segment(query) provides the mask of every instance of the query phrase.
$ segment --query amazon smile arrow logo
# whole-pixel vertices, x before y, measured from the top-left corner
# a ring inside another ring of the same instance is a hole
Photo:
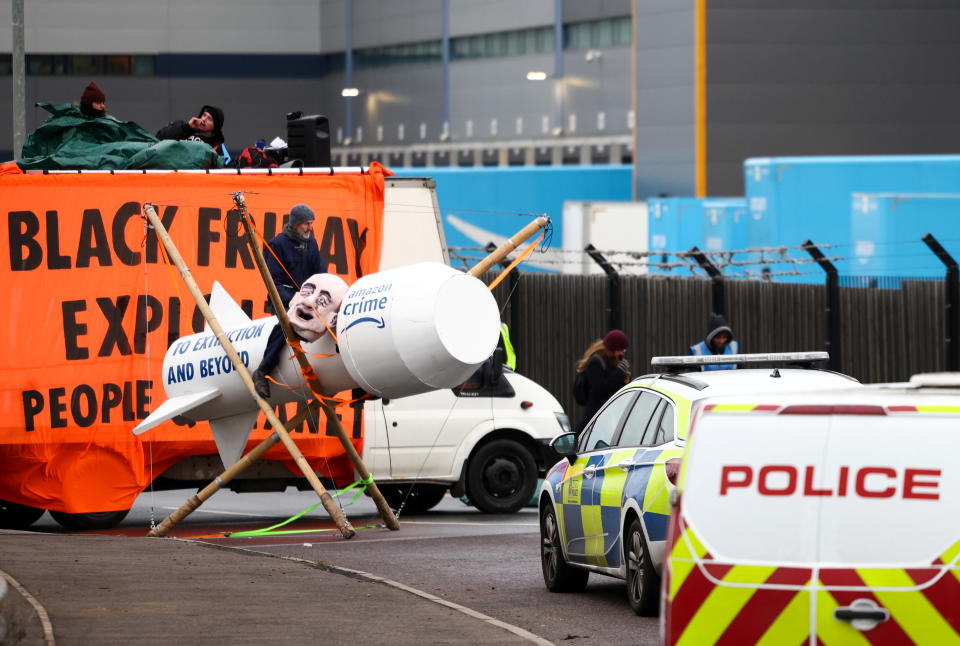
[[[348,325],[343,331],[344,332],[361,323],[369,322],[377,324],[377,328],[381,329],[385,327],[385,322],[382,317],[378,318],[374,317],[362,317],[355,320]]]

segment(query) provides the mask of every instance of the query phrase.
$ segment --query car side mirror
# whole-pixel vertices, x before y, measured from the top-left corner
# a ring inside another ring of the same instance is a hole
[[[559,455],[567,458],[572,463],[576,458],[576,451],[577,435],[573,432],[567,432],[559,435],[553,438],[550,443],[550,447]]]

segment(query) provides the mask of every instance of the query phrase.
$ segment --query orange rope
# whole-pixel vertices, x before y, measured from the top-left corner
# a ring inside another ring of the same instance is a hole
[[[488,288],[492,290],[521,262],[522,262],[545,237],[545,233],[542,232],[539,237],[535,240],[519,255],[492,281]]]
[[[299,291],[300,286],[292,276],[279,258],[263,235],[257,227],[253,217],[249,216],[249,211],[246,215],[252,230],[261,241],[266,249],[268,249],[276,261]]]
[[[258,228],[253,218],[248,217],[252,229],[280,266],[299,291],[300,286],[286,268]],[[331,335],[335,342],[337,342],[337,336],[324,319],[324,324],[326,329]],[[320,312],[314,306],[313,310],[319,319],[323,320],[320,316]]]

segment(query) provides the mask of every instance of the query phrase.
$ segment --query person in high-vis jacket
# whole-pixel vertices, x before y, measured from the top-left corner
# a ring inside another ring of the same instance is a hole
[[[715,355],[731,355],[740,353],[739,341],[735,340],[731,327],[723,315],[717,314],[711,314],[708,321],[708,331],[705,339],[689,347],[689,354],[698,356]],[[735,369],[738,365],[732,364],[717,364],[701,366],[703,370],[714,370]]]

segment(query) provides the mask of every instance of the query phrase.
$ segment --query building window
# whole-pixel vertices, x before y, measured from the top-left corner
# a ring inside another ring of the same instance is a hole
[[[564,26],[565,49],[572,50],[597,49],[631,45],[631,18],[623,17],[571,23]]]
[[[451,55],[454,60],[516,56],[549,52],[553,50],[554,34],[552,27],[540,27],[459,37],[451,39]]]
[[[26,54],[26,71],[27,75],[52,76],[72,75],[83,76],[114,75],[124,76],[129,75],[152,76],[156,74],[156,57],[152,55],[86,55],[46,54]],[[12,55],[0,55],[0,75],[7,76],[12,74]]]
[[[441,61],[441,41],[437,40],[361,49],[353,51],[356,68],[361,69],[423,63],[435,63]]]

